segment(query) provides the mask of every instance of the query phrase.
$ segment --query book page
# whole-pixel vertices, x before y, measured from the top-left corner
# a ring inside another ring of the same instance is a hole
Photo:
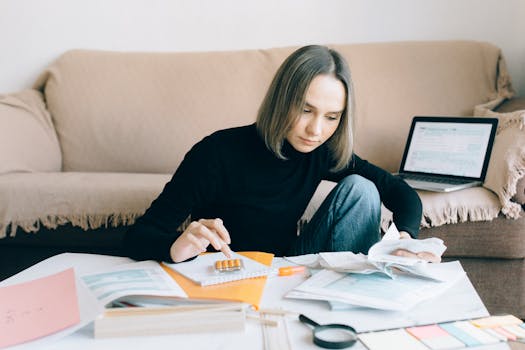
[[[157,262],[151,261],[144,261],[129,264],[121,265],[95,273],[85,274],[80,278],[95,295],[101,304],[105,305],[112,301],[124,296],[135,295],[162,296],[188,298],[183,289],[163,270]]]

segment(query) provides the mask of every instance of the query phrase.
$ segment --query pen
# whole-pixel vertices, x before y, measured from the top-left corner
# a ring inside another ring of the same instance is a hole
[[[280,276],[289,276],[297,273],[301,273],[306,271],[306,267],[301,265],[297,265],[299,266],[291,266],[281,267],[277,269],[277,275]]]

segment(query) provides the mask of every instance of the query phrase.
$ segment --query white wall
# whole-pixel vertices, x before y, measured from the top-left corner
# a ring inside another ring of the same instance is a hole
[[[502,48],[516,89],[521,96],[525,96],[525,41],[522,36],[525,31],[525,0],[259,0],[4,0],[0,1],[0,93],[15,91],[30,86],[42,69],[64,51],[73,48],[92,48],[116,50],[192,51],[258,48],[316,43],[338,43],[409,40],[472,39],[492,42]]]

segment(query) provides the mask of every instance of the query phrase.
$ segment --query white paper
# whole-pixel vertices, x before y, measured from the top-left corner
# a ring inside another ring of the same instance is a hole
[[[165,263],[168,267],[203,286],[211,285],[233,281],[250,278],[272,275],[272,268],[265,265],[254,260],[236,253],[232,253],[232,259],[238,259],[242,260],[243,267],[241,270],[221,273],[216,272],[214,267],[217,260],[224,260],[223,252],[200,255],[193,260],[187,262],[171,264]]]
[[[96,297],[101,305],[105,305],[112,301],[124,296],[135,295],[160,296],[187,298],[187,294],[182,289],[160,266],[156,261],[142,261],[117,266],[112,268],[102,270],[94,273],[84,274],[81,279]]]
[[[429,266],[433,274],[439,275],[445,282],[440,282],[416,277],[406,273],[396,273],[396,279],[391,279],[381,274],[350,274],[327,270],[320,271],[292,290],[286,297],[300,299],[310,299],[342,302],[372,308],[387,310],[408,310],[420,302],[434,297],[444,292],[466,274],[456,260],[455,262],[446,263]]]
[[[366,274],[377,273],[382,273],[392,278],[396,277],[394,273],[395,269],[410,273],[418,276],[442,281],[443,276],[437,270],[427,268],[428,262],[424,260],[415,258],[403,257],[391,255],[392,252],[398,249],[404,249],[416,253],[424,251],[433,253],[437,256],[441,256],[446,249],[446,247],[441,239],[435,238],[430,238],[422,240],[414,239],[400,239],[400,235],[395,225],[396,224],[392,224],[385,234],[382,240],[371,247],[367,256],[361,253],[357,254],[348,251],[342,252],[324,252],[319,254],[319,263],[323,268],[341,272]]]

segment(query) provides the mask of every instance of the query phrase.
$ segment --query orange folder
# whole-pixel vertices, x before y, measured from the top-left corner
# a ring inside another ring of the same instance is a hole
[[[203,287],[194,282],[161,263],[162,268],[174,279],[187,294],[190,299],[207,299],[246,302],[258,309],[267,279],[267,276],[262,277],[252,278],[235,281]],[[257,252],[238,252],[238,254],[257,261],[270,267],[274,256],[272,253]]]

